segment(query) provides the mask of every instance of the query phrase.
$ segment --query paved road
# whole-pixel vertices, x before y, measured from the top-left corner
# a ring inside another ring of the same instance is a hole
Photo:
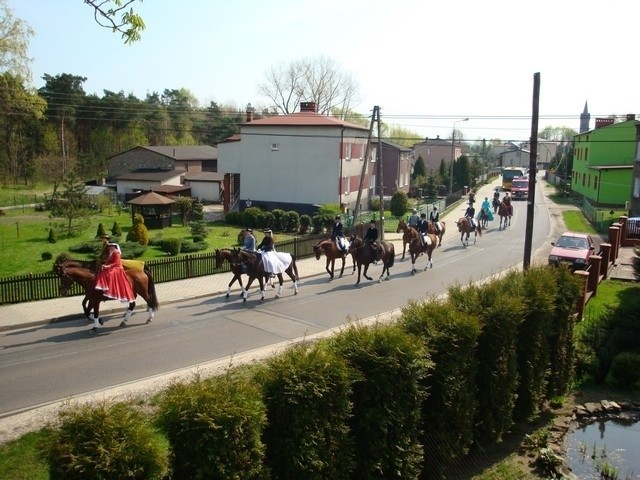
[[[442,246],[434,253],[434,267],[412,277],[410,261],[396,261],[391,280],[380,283],[364,281],[360,287],[354,287],[355,277],[349,276],[329,282],[325,275],[304,278],[300,285],[300,295],[294,296],[289,283],[282,298],[275,300],[271,292],[263,304],[253,297],[245,304],[236,295],[227,301],[223,295],[206,296],[164,306],[152,326],[144,325],[144,314],[135,314],[128,329],[118,329],[119,314],[106,321],[105,328],[97,335],[89,333],[85,323],[77,321],[63,322],[6,332],[0,340],[0,440],[35,426],[41,418],[58,408],[61,399],[74,398],[83,399],[117,395],[150,394],[165,386],[171,379],[184,378],[199,370],[204,373],[220,371],[230,365],[261,358],[293,342],[325,335],[349,321],[384,319],[395,316],[409,300],[420,300],[445,293],[448,285],[480,281],[522,265],[527,203],[517,201],[511,228],[498,232],[496,220],[476,243],[463,247],[451,221]],[[544,260],[553,230],[545,197],[539,194],[536,201],[534,218],[533,249]],[[427,259],[423,256],[418,259],[418,268],[424,268]],[[370,267],[377,278],[381,265]],[[460,205],[460,216],[465,207]]]

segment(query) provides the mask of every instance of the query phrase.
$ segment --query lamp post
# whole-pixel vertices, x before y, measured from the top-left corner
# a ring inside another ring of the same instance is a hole
[[[456,123],[461,122],[468,121],[470,118],[463,118],[465,119],[460,119],[453,122],[452,138],[451,157],[450,177],[449,182],[449,195],[453,194],[452,193],[453,183],[453,172],[454,168],[453,168],[455,157],[455,129]]]

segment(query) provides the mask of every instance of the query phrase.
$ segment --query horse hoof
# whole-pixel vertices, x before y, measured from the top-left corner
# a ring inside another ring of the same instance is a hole
[[[276,294],[275,296],[276,300],[278,298],[280,298],[280,294]],[[262,300],[264,300],[263,298]]]
[[[120,328],[124,328],[128,326],[127,325],[124,321],[120,323],[119,326]]]
[[[96,328],[95,326],[90,330],[93,332],[97,332],[99,330],[97,326]]]
[[[102,319],[100,318],[99,317],[98,321],[100,325],[104,325],[104,323]]]
[[[295,290],[294,293],[294,295],[298,295],[299,291],[298,293],[298,290]]]
[[[231,296],[227,293],[225,297],[226,299],[227,297],[227,299]]]

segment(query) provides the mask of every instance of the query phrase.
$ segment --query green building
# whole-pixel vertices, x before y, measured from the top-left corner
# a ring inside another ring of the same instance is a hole
[[[613,118],[597,118],[595,129],[574,136],[574,149],[571,190],[583,196],[593,204],[599,206],[623,207],[630,203],[633,180],[633,167],[637,152],[637,147],[640,136],[640,122],[636,120],[634,115],[627,115],[627,120],[615,124]]]

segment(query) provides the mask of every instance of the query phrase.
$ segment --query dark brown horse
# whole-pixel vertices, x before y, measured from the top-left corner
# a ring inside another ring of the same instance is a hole
[[[336,259],[341,259],[342,263],[339,278],[343,276],[346,260],[348,253],[342,252],[338,247],[334,241],[329,238],[320,241],[312,247],[317,260],[320,260],[323,253],[326,258],[326,271],[330,274],[330,279],[334,279],[334,268]],[[353,266],[352,274],[355,271],[355,260],[352,254]]]
[[[261,296],[261,301],[264,300],[265,291],[264,288],[264,281],[265,277],[270,277],[269,273],[265,271],[263,262],[259,260],[257,255],[243,250],[234,250],[232,256],[232,265],[244,267],[249,277],[246,289],[243,289],[243,301],[246,302],[248,295],[248,291],[255,278],[259,281]],[[291,254],[291,262],[285,272],[293,282],[294,294],[297,295],[299,290],[298,289],[297,280],[299,279],[297,266],[295,261],[295,257]],[[276,298],[280,297],[283,287],[283,276],[281,272],[276,274],[279,281],[279,286]]]
[[[88,299],[89,309],[94,311],[88,318],[94,323],[93,330],[97,330],[103,323],[99,316],[100,303],[111,299],[103,295],[103,291],[95,289],[95,274],[86,268],[80,267],[75,262],[61,262],[53,267],[60,279],[59,289],[61,294],[66,295],[74,282],[82,286]],[[125,271],[135,294],[141,296],[146,302],[148,306],[147,310],[149,315],[146,323],[152,322],[155,312],[159,307],[153,277],[149,269],[129,269]],[[136,305],[135,301],[130,304],[119,327],[125,327]]]
[[[469,238],[472,231],[474,232],[474,244],[476,243],[478,235],[482,236],[482,229],[480,223],[476,221],[476,226],[473,228],[468,218],[462,216],[456,223],[458,229],[461,234],[461,241],[464,246],[468,246]]]
[[[403,247],[402,251],[402,255],[400,260],[404,260],[407,249],[412,239],[410,235],[409,234],[405,232],[404,234],[403,232],[402,243]],[[408,226],[408,225],[404,220],[399,220],[397,230],[396,228],[396,233],[400,233],[402,231],[404,232],[404,228],[400,225],[403,224]],[[412,228],[414,227],[409,227]]]
[[[429,222],[428,224],[428,228],[427,233],[430,234],[436,235],[439,241],[437,247],[441,246],[442,242],[442,239],[445,233],[446,227],[446,225],[444,221],[439,221],[440,228],[439,232],[437,231],[435,226],[433,222]]]
[[[215,268],[220,269],[224,263],[225,260],[229,262],[233,276],[230,282],[229,282],[226,294],[226,298],[229,298],[232,285],[237,281],[241,289],[240,295],[242,296],[242,291],[244,290],[241,276],[248,273],[242,269],[242,265],[235,265],[232,263],[233,253],[235,249],[215,249]],[[265,277],[265,282],[269,282],[270,278],[267,274]],[[273,284],[270,285],[275,288]]]
[[[418,231],[412,227],[408,226],[403,220],[400,220],[398,228],[403,231],[403,237],[407,235],[410,239],[409,246],[409,251],[411,258],[412,266],[411,275],[415,274],[417,271],[415,264],[418,257],[421,253],[426,253],[428,257],[428,260],[424,270],[433,267],[432,254],[438,243],[438,239],[435,234],[427,234],[426,236],[424,246],[423,244]]]
[[[500,217],[500,221],[499,230],[504,229],[511,224],[512,206],[502,201],[498,208],[498,214]]]
[[[354,256],[358,271],[358,276],[356,286],[360,283],[362,265],[364,268],[363,276],[370,281],[374,279],[366,275],[370,264],[377,260],[381,260],[383,268],[377,283],[381,282],[386,271],[387,279],[390,277],[390,269],[394,264],[395,251],[394,244],[386,241],[379,241],[380,250],[379,253],[379,258],[375,259],[369,244],[365,244],[362,239],[354,235],[349,239],[350,243],[350,251]]]

